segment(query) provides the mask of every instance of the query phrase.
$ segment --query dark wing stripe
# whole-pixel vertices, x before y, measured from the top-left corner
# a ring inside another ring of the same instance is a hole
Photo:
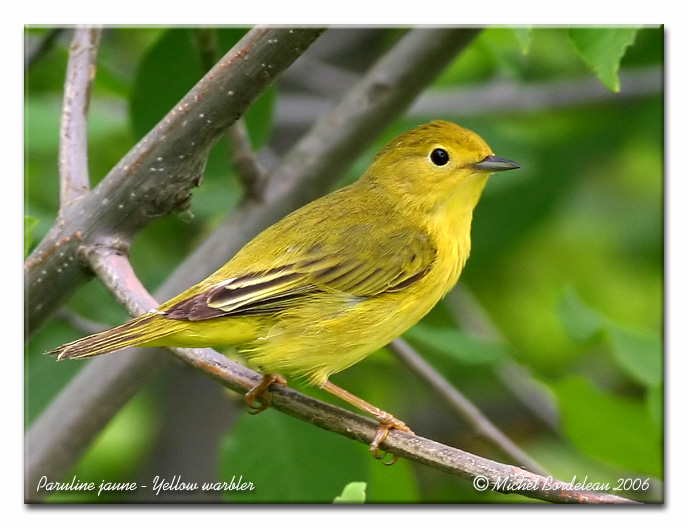
[[[220,287],[208,295],[207,301],[208,307],[222,309],[225,311],[230,311],[245,304],[254,302],[267,297],[271,297],[276,293],[283,291],[281,287],[293,283],[299,283],[303,278],[305,274],[295,273],[291,273],[287,275],[278,276],[273,279],[233,289],[234,283]]]
[[[359,298],[371,297],[383,293],[396,293],[416,283],[424,277],[433,264],[436,250],[427,236],[420,234],[414,235],[404,231],[403,237],[391,238],[391,244],[377,251],[361,254],[358,247],[349,252],[328,254],[323,248],[323,258],[315,257],[299,260],[297,255],[292,263],[262,272],[250,273],[227,280],[171,307],[166,312],[167,318],[194,321],[226,316],[273,313],[288,309],[313,292],[337,292]]]
[[[261,273],[250,273],[237,277],[223,285],[224,288],[231,290],[241,289],[249,286],[267,283],[275,278],[279,278],[285,276],[289,276],[289,272],[293,270],[292,264],[271,269]]]
[[[231,315],[252,315],[277,313],[293,305],[305,296],[309,292],[303,291],[301,292],[295,292],[278,296],[273,298],[268,298],[244,305],[231,311]],[[225,315],[230,315],[226,312]]]
[[[241,277],[227,284],[222,284],[180,302],[167,310],[165,316],[170,319],[197,321],[220,317],[240,312],[248,313],[253,305],[264,306],[263,301],[271,303],[276,306],[282,298],[303,294],[314,289],[313,285],[298,283],[303,281],[304,273],[290,273],[260,283],[256,282],[256,277]],[[249,285],[229,290],[229,286],[235,286],[239,281]],[[271,277],[275,273],[269,273],[264,276]],[[294,287],[287,286],[294,283]]]
[[[164,316],[170,319],[194,321],[209,319],[219,317],[226,315],[225,311],[218,309],[209,307],[206,301],[210,292],[204,292],[184,300],[166,310]]]
[[[411,276],[396,284],[391,287],[384,290],[389,293],[394,293],[402,290],[410,286],[422,278],[426,274],[427,270],[424,270]]]
[[[375,268],[371,269],[366,267],[358,270],[357,274],[350,274],[348,282],[344,282],[334,285],[338,288],[353,294],[358,295],[371,296],[383,291],[386,284],[391,278],[391,273],[387,270],[379,268]]]
[[[342,277],[363,266],[363,263],[355,263],[348,262],[344,263],[340,263],[313,271],[309,274],[311,278],[318,282],[329,283],[336,281]]]
[[[350,285],[356,281],[363,275],[367,274],[368,267],[365,262],[347,262],[346,265],[335,265],[321,272],[317,272],[310,274],[315,283],[321,283],[328,287],[344,291],[349,291]]]

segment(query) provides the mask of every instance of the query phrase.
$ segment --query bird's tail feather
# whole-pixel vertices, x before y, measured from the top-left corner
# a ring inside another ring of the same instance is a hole
[[[46,353],[57,356],[57,360],[86,358],[114,352],[121,349],[150,343],[174,333],[179,330],[172,324],[155,324],[163,322],[161,316],[154,312],[150,312],[133,319],[128,322],[116,327],[91,335],[61,346]]]

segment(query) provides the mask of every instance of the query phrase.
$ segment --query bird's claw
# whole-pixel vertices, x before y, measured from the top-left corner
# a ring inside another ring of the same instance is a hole
[[[286,385],[287,383],[285,379],[280,375],[276,374],[266,374],[258,384],[246,392],[245,397],[249,414],[257,414],[267,409],[272,399],[272,395],[269,391],[270,386],[276,383],[282,385]],[[256,398],[260,398],[261,402],[256,402]]]
[[[380,444],[386,440],[390,430],[393,429],[397,429],[414,435],[413,431],[402,422],[395,419],[395,422],[380,422],[375,436],[370,445],[370,451],[375,459],[382,460],[386,457],[388,453],[380,450]],[[392,454],[392,459],[384,464],[390,466],[392,466],[401,456],[397,454]]]

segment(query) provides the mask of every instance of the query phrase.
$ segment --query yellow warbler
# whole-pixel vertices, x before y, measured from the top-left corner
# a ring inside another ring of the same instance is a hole
[[[132,346],[234,347],[264,373],[264,380],[246,395],[249,405],[275,381],[284,382],[279,374],[299,375],[376,417],[381,423],[371,449],[375,455],[391,428],[412,432],[403,422],[329,382],[329,376],[348,367],[390,342],[420,320],[456,283],[471,249],[470,229],[473,211],[491,173],[518,168],[518,164],[495,156],[486,143],[474,132],[448,122],[436,121],[411,130],[390,141],[376,156],[367,172],[356,182],[302,207],[259,234],[214,274],[157,308],[122,325],[66,344],[50,352],[60,359],[90,357]]]

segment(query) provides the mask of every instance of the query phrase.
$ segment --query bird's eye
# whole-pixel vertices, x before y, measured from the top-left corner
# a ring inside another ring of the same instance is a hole
[[[446,165],[449,161],[449,155],[447,151],[441,148],[436,148],[431,152],[430,156],[430,160],[437,166],[442,166]]]

